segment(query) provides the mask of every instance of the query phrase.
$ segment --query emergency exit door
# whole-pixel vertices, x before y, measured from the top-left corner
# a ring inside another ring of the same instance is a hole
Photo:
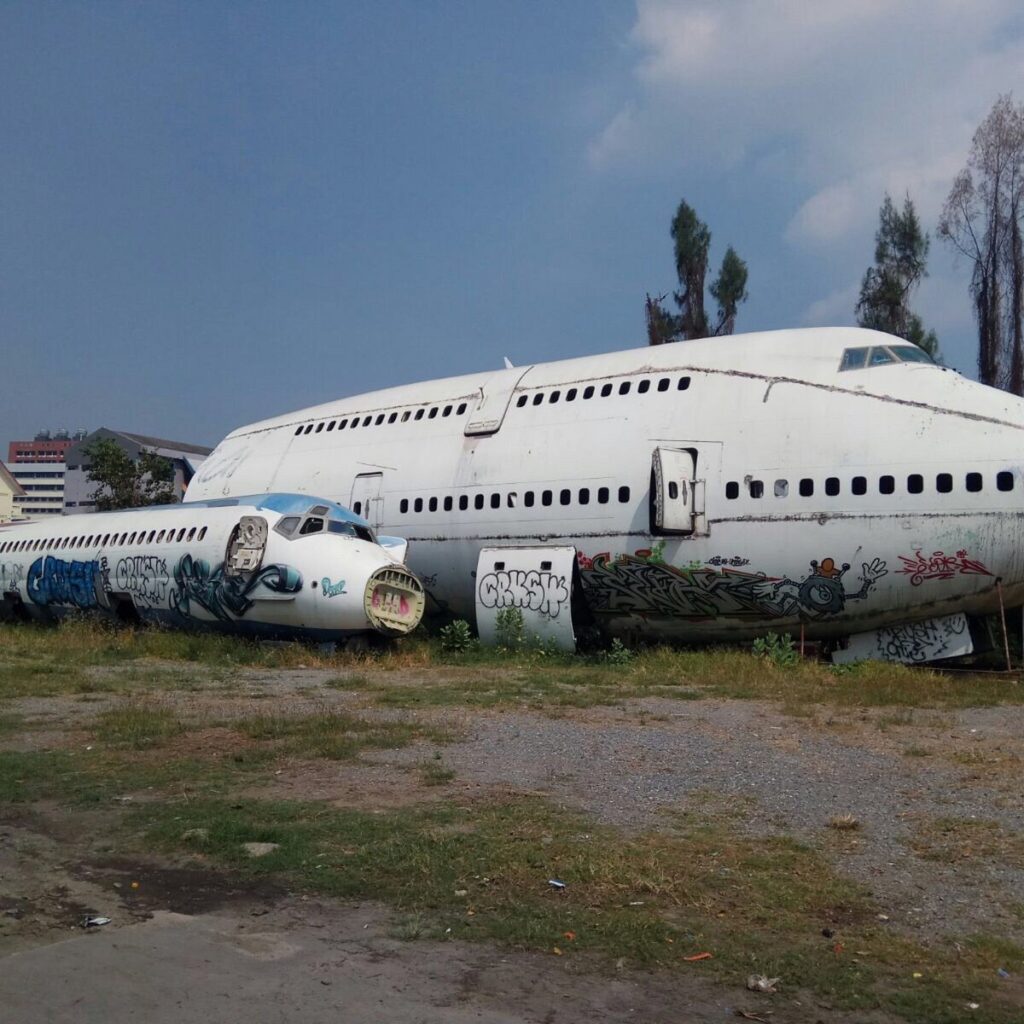
[[[382,473],[358,474],[354,480],[351,495],[350,508],[352,512],[366,520],[373,529],[378,529],[383,521]]]
[[[654,450],[652,464],[652,522],[653,532],[667,534],[692,534],[695,529],[695,517],[701,510],[697,506],[696,453],[693,449],[675,449],[658,447]]]

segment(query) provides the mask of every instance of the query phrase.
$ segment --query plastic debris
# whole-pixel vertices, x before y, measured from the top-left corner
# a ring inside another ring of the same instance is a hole
[[[1001,967],[997,969],[997,975],[1001,978],[1005,979],[1010,977],[1009,972],[1004,968]]]
[[[456,897],[464,897],[468,895],[468,890],[464,889],[458,889],[453,892]]]
[[[558,879],[553,878],[548,880],[548,885],[554,889],[559,890],[565,890],[567,887],[566,883]]]
[[[707,951],[687,956],[683,956],[682,959],[687,962],[695,962],[710,959],[714,956],[712,953]]]
[[[886,922],[890,920],[889,916],[883,913],[877,914],[877,919],[880,921]]]
[[[643,906],[645,901],[638,900],[636,901],[629,901],[628,906]]]
[[[924,976],[922,972],[913,972],[912,977],[915,979],[920,979]]]
[[[980,1004],[975,1002],[970,1002],[966,1004],[966,1008],[970,1010],[976,1010],[980,1008]]]
[[[83,920],[83,928],[87,929],[101,927],[110,923],[111,921],[110,917],[87,915]]]
[[[778,977],[774,978],[769,978],[763,975],[752,974],[748,976],[746,986],[749,990],[759,992],[766,994],[775,994],[777,990],[776,986],[782,979]]]
[[[576,937],[576,933],[572,930],[564,932],[564,937],[569,941],[575,941]]]
[[[562,950],[556,946],[552,948],[552,953],[557,956],[563,955]]]
[[[279,849],[280,844],[269,842],[248,842],[242,844],[242,847],[249,856],[255,858],[265,856]]]

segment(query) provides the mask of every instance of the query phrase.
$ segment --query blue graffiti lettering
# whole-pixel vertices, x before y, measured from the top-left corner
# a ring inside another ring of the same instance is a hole
[[[36,605],[72,605],[79,608],[88,608],[97,606],[95,583],[100,564],[96,561],[66,561],[50,556],[35,560],[28,572],[28,596]]]
[[[346,581],[342,579],[333,585],[329,577],[324,577],[321,581],[321,588],[324,596],[330,598],[345,594]]]

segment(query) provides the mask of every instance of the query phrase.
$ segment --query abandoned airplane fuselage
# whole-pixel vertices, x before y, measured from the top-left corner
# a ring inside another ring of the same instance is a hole
[[[687,642],[748,637],[803,626],[810,638],[831,638],[956,613],[985,613],[1024,601],[1023,401],[929,362],[922,352],[897,338],[860,329],[832,328],[774,332],[665,345],[420,383],[347,398],[238,429],[218,445],[189,488],[189,501],[279,488],[325,495],[348,504],[375,527],[410,539],[409,565],[422,577],[436,609],[489,621],[497,610],[513,606],[557,629],[582,609],[612,635]]]

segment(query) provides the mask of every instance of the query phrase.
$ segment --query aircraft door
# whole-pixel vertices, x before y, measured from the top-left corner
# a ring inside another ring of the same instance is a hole
[[[654,450],[652,464],[652,486],[651,491],[653,532],[667,534],[692,534],[695,529],[695,518],[701,510],[697,506],[696,453],[691,449],[672,449],[659,447]]]
[[[265,518],[254,516],[243,516],[231,534],[225,557],[225,574],[229,576],[237,576],[257,571],[261,566],[268,536],[268,527]]]
[[[352,512],[366,520],[374,530],[378,529],[383,521],[382,473],[372,473],[358,474],[354,479],[351,496],[350,507]]]
[[[531,367],[520,368],[516,367],[496,372],[486,380],[485,384],[480,388],[480,395],[477,405],[468,418],[464,432],[465,436],[480,436],[496,433],[501,426],[515,388]]]

